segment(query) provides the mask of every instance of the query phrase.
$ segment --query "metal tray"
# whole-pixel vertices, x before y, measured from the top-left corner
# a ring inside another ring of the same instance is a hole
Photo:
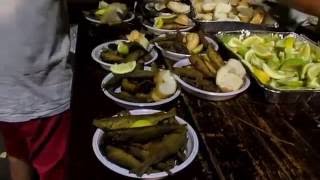
[[[271,87],[272,86],[262,84],[250,70],[244,65],[247,69],[247,72],[250,72],[251,78],[254,79],[255,85],[258,89],[261,89],[266,100],[271,103],[295,103],[301,101],[299,100],[304,100],[312,98],[316,96],[320,96],[320,89],[318,90],[311,89],[293,90],[282,90]],[[242,59],[242,57],[236,54],[227,47],[222,41],[222,37],[226,35],[229,35],[237,37],[246,37],[253,34],[277,34],[283,36],[291,35],[298,39],[303,41],[307,41],[310,44],[311,48],[319,48],[316,44],[316,43],[302,35],[292,32],[284,32],[262,31],[257,31],[241,30],[239,31],[218,32],[216,36],[220,44],[222,44],[225,49],[230,53],[232,57],[236,57],[238,59]]]
[[[193,0],[190,0],[191,8],[191,16],[194,22],[196,22],[199,26],[204,32],[209,32],[230,31],[234,31],[243,29],[256,30],[270,30],[279,28],[279,25],[277,21],[270,15],[269,11],[270,7],[266,4],[260,5],[262,4],[253,4],[253,6],[258,6],[264,9],[266,13],[266,17],[262,24],[253,24],[244,22],[232,21],[219,21],[211,20],[213,21],[200,20],[195,18],[196,16],[193,3]]]

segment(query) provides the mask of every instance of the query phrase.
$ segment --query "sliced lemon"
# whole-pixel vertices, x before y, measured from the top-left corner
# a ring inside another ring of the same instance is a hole
[[[291,36],[287,36],[284,40],[284,47],[287,48],[293,48],[295,43],[295,38]]]
[[[278,54],[280,60],[285,60],[285,53],[283,51],[279,52],[279,56]]]
[[[270,80],[270,76],[268,74],[261,70],[257,68],[253,67],[253,71],[254,75],[258,78],[260,82],[264,84],[268,84],[268,83]]]
[[[283,79],[288,77],[284,74],[279,72],[272,69],[266,64],[264,63],[262,66],[264,72],[268,74],[271,78],[276,79]]]
[[[309,64],[305,64],[302,69],[300,76],[301,79],[305,79],[306,74],[310,67],[311,67],[315,64],[313,63],[307,63]]]
[[[252,49],[256,54],[257,55],[260,57],[264,58],[268,58],[267,59],[272,57],[273,56],[272,51],[269,50],[271,49],[265,48],[266,47],[262,45],[264,44],[254,44],[256,45],[252,45]]]
[[[297,58],[291,58],[293,59],[288,59],[283,62],[280,68],[280,69],[284,70],[282,69],[290,69],[302,66],[305,64],[305,61],[301,60],[303,59]]]
[[[267,64],[270,68],[275,69],[279,69],[280,65],[281,65],[280,60],[277,56],[276,54],[273,54],[272,58],[270,58],[267,62]]]
[[[244,59],[249,62],[252,61],[250,60],[256,57],[255,51],[253,51],[252,49],[248,51],[245,53]]]
[[[314,52],[315,58],[316,61],[320,61],[320,48],[319,47],[315,47],[317,48],[314,48]]]
[[[270,42],[266,42],[264,45],[265,47],[271,50],[273,50],[273,49],[275,46],[275,42],[273,41],[268,41]]]
[[[228,41],[227,45],[232,48],[238,48],[244,45],[242,43],[238,38],[234,37],[232,38]]]
[[[131,72],[135,69],[136,65],[136,61],[131,61],[127,63],[115,64],[110,67],[110,71],[115,74],[123,74]]]
[[[281,48],[285,48],[285,39],[281,39],[277,41],[275,45],[276,47]]]
[[[285,79],[281,79],[276,81],[281,85],[293,88],[302,87],[303,85],[303,81],[299,80],[299,78],[289,78]]]
[[[252,35],[254,36],[251,36],[247,38],[242,42],[244,46],[250,47],[257,44],[263,44],[265,42],[264,39],[256,35]]]
[[[253,72],[253,68],[255,68],[248,62],[249,61],[243,60],[242,61],[248,69],[252,72]]]
[[[310,67],[309,67],[307,71],[307,75],[308,79],[312,80],[316,78],[320,75],[320,63],[315,63],[317,64],[314,64]]]
[[[294,58],[298,56],[298,53],[295,49],[291,48],[285,48],[284,53],[285,51],[285,57],[286,59],[290,59]]]
[[[301,58],[306,61],[309,61],[311,57],[311,49],[309,43],[305,43],[304,46],[303,44],[299,51],[299,53],[298,53]]]
[[[315,78],[313,79],[307,83],[307,87],[311,88],[316,89],[320,88],[320,79],[319,78]]]
[[[248,51],[245,55],[245,60],[251,64],[256,66],[260,68],[262,68],[262,64],[264,63],[264,60],[256,56],[256,55],[255,51],[251,49],[251,50]]]

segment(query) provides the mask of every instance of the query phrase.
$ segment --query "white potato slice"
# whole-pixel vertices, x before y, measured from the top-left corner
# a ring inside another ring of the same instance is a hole
[[[239,17],[241,21],[246,23],[250,22],[251,18],[251,17],[243,15],[244,14],[239,13],[238,16]]]
[[[244,82],[242,78],[241,78],[237,75],[229,72],[231,67],[227,65],[220,68],[217,73],[216,82],[217,86],[224,92],[231,92],[240,89]]]
[[[186,4],[179,2],[171,1],[167,4],[167,8],[171,10],[176,13],[181,14],[185,14],[190,12],[190,6]]]
[[[219,13],[215,12],[214,15],[214,19],[216,20],[220,20],[227,19],[228,18],[226,13]]]
[[[156,84],[156,86],[153,90],[151,95],[153,99],[153,100],[158,101],[167,97],[175,93],[177,89],[177,84],[174,78],[169,70],[165,70],[158,72],[154,80]]]
[[[209,13],[203,14],[204,13],[200,13],[196,15],[196,19],[199,19],[207,21],[212,21],[213,19],[213,13]]]
[[[233,6],[237,6],[240,0],[230,0],[230,4]]]
[[[229,72],[237,75],[241,78],[244,78],[246,74],[246,70],[245,69],[239,60],[233,59],[229,59],[229,60],[226,65],[227,67],[228,65],[230,69]]]
[[[253,18],[252,17],[254,13],[254,10],[250,7],[241,5],[236,8],[238,12],[244,16],[248,16],[249,18]]]
[[[202,9],[202,4],[204,3],[197,3],[194,5],[194,9],[196,13],[202,13],[203,12]]]
[[[215,13],[229,13],[232,9],[231,5],[229,4],[221,3],[217,3],[216,7],[215,8]]]
[[[203,12],[209,12],[207,13],[212,12],[213,12],[217,4],[212,2],[210,3],[204,3],[202,4],[202,8]]]

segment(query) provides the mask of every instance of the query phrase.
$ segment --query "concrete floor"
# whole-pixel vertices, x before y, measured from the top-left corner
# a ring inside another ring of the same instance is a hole
[[[0,180],[9,180],[9,179],[8,163],[6,159],[0,159]],[[3,140],[0,134],[0,154],[5,151],[3,143]]]

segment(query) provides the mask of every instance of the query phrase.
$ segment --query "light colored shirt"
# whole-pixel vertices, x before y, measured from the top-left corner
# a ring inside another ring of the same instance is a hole
[[[68,35],[68,26],[66,10],[66,3],[62,0],[0,0],[0,121],[13,122],[18,122],[27,121],[36,118],[51,116],[63,112],[69,108],[70,100],[72,73],[71,67],[67,60],[70,43]]]

